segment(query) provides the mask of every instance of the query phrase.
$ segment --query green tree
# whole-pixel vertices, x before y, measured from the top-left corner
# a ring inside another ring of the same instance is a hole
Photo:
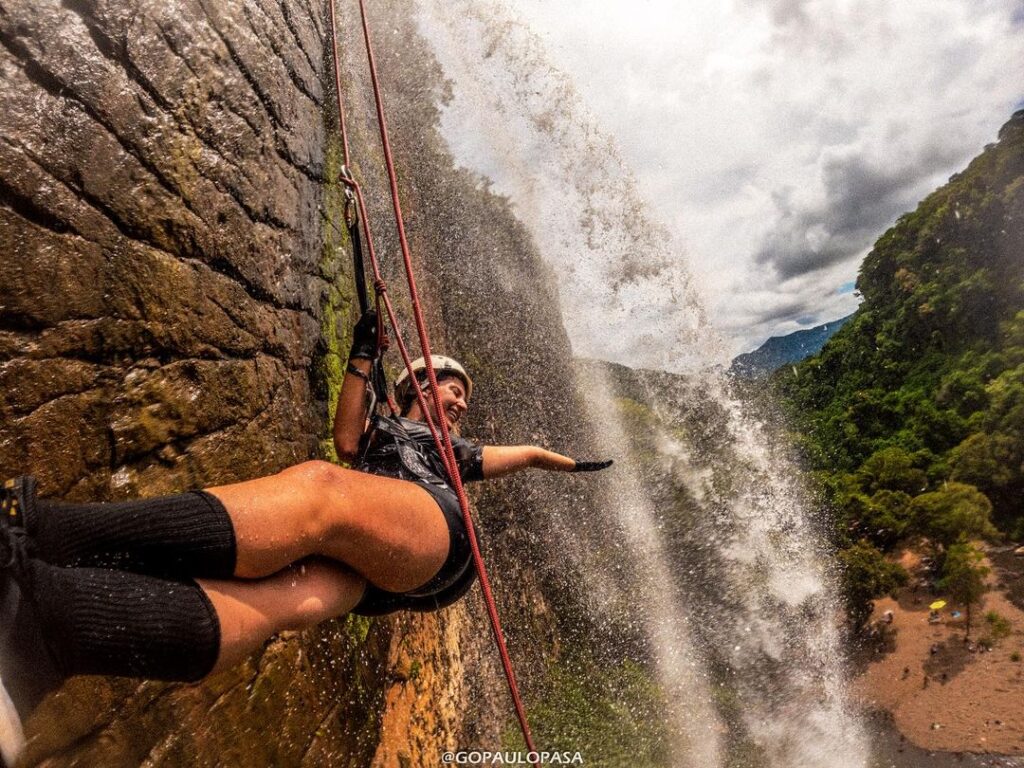
[[[848,615],[854,627],[859,630],[863,627],[871,613],[873,600],[884,595],[893,593],[907,582],[908,576],[905,570],[898,564],[889,562],[879,550],[868,541],[862,540],[839,552],[839,557],[843,570],[844,593],[846,598]]]
[[[914,457],[901,447],[888,447],[875,452],[862,465],[856,474],[862,486],[872,493],[881,490],[901,491],[911,495],[920,493],[927,488],[927,476],[924,471],[914,466]]]
[[[1016,440],[1007,435],[999,434],[974,433],[958,445],[950,454],[951,480],[972,484],[985,490],[998,489],[1010,484],[1019,473],[1019,460],[1021,449]]]
[[[912,521],[910,504],[911,496],[905,492],[883,489],[878,491],[870,498],[863,521],[868,535],[878,546],[889,548],[901,539],[907,531]]]
[[[961,540],[949,546],[943,566],[942,576],[937,585],[941,591],[947,594],[954,602],[964,606],[966,614],[966,629],[965,638],[969,638],[972,618],[972,607],[980,602],[981,598],[987,590],[984,578],[991,572],[988,567],[981,565],[984,555],[966,540]]]
[[[986,496],[973,486],[961,483],[949,482],[938,490],[917,496],[911,502],[910,508],[915,529],[942,548],[947,549],[962,538],[995,538],[999,534],[990,521],[992,505]]]
[[[964,369],[955,369],[944,378],[937,393],[936,399],[939,404],[945,407],[953,407],[965,418],[978,411],[985,409],[988,405],[988,395],[985,390],[983,371],[976,367],[972,367]]]

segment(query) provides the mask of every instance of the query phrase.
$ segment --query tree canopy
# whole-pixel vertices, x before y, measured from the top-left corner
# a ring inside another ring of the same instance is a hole
[[[794,367],[778,371],[772,382],[788,409],[797,442],[836,515],[835,537],[849,563],[863,561],[868,545],[883,554],[909,535],[925,536],[946,557],[963,537],[992,537],[1000,533],[1024,537],[1024,111],[1018,111],[1000,131],[999,140],[882,235],[864,261],[856,285],[864,300],[852,319],[815,356]],[[863,599],[869,579],[859,586],[853,569],[847,571],[847,586]]]

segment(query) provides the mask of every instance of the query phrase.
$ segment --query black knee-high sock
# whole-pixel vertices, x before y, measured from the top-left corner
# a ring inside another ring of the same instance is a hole
[[[220,625],[212,604],[199,586],[191,580],[170,580],[124,571],[93,568],[61,568],[33,559],[26,564],[26,597],[32,601],[41,635],[60,673],[64,675],[95,674],[141,677],[175,681],[195,681],[209,673],[219,656]]]
[[[35,544],[37,557],[54,565],[69,566],[91,566],[129,570],[147,574],[226,578],[233,576],[236,560],[236,542],[232,523],[222,503],[214,496],[203,491],[126,502],[77,504],[39,500],[25,512],[25,527]]]

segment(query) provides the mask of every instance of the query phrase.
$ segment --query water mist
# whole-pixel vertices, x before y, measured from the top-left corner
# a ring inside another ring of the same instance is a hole
[[[560,277],[562,312],[576,354],[641,368],[690,373],[661,380],[657,388],[636,377],[657,419],[650,435],[658,449],[655,463],[665,482],[686,497],[691,511],[682,546],[665,538],[666,512],[636,459],[624,454],[626,426],[620,421],[616,388],[599,366],[581,365],[580,380],[593,428],[621,462],[607,493],[637,572],[637,584],[628,585],[652,652],[654,671],[666,697],[666,728],[674,735],[672,764],[713,768],[726,763],[722,734],[753,743],[758,764],[789,767],[860,766],[866,763],[867,738],[847,699],[835,596],[825,565],[828,556],[809,517],[793,465],[767,428],[748,415],[711,364],[721,361],[724,344],[706,324],[702,302],[672,238],[652,218],[613,141],[600,130],[579,99],[569,79],[551,67],[537,38],[500,2],[422,0],[417,20],[453,87],[442,113],[442,129],[456,159],[511,202],[519,218],[528,226],[545,260]],[[594,590],[602,595],[617,587],[594,573]],[[725,687],[735,699],[731,713],[714,693]],[[692,439],[698,423],[715,426],[702,442]],[[572,557],[584,578],[589,574],[585,555]],[[701,407],[685,422],[678,411]]]

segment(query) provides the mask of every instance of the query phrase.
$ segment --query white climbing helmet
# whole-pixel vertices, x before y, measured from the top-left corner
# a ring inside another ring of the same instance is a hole
[[[435,374],[439,379],[443,375],[453,375],[459,378],[464,384],[466,388],[466,401],[472,397],[473,384],[472,380],[462,365],[455,359],[439,355],[430,355]],[[409,386],[409,371],[405,368],[397,378],[394,385],[396,397],[400,404],[404,402],[410,393]],[[412,371],[418,379],[420,374],[426,370],[426,362],[424,356],[412,361]],[[425,380],[420,386],[424,389],[429,385]]]

